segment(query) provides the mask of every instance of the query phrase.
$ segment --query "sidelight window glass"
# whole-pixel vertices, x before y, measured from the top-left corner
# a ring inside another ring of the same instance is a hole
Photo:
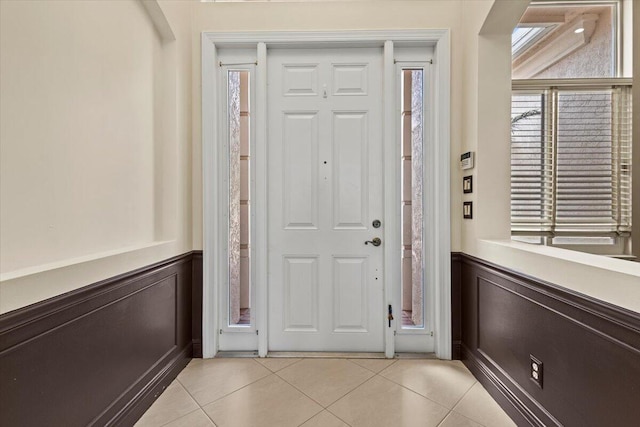
[[[424,314],[423,245],[423,151],[424,131],[423,127],[424,101],[424,69],[403,69],[401,73],[402,88],[401,97],[401,169],[402,249],[402,292],[401,296],[402,312],[402,328],[424,328]]]
[[[228,244],[229,264],[229,314],[228,318],[229,326],[251,326],[251,293],[250,250],[251,246],[250,219],[250,206],[251,200],[250,187],[250,140],[249,71],[229,71],[227,77],[228,106],[229,186],[229,240]]]

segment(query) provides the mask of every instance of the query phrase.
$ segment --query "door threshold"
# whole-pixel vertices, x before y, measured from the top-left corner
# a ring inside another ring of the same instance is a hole
[[[385,359],[385,356],[383,352],[268,352],[267,357],[274,358],[340,358],[363,359]]]
[[[269,352],[266,357],[275,358],[338,358],[361,359],[386,359],[385,354],[381,352],[301,352]],[[434,353],[404,352],[394,354],[394,359],[438,359]]]
[[[268,352],[266,358],[323,358],[364,359],[386,359],[385,354],[381,352],[281,352]],[[214,358],[258,358],[259,356],[257,351],[219,351]],[[434,353],[399,352],[394,355],[394,359],[437,359]]]
[[[258,352],[256,351],[218,351],[214,358],[255,358],[259,357]]]
[[[438,359],[435,354],[436,353],[427,353],[407,352],[400,352],[395,354],[395,358],[400,359]]]

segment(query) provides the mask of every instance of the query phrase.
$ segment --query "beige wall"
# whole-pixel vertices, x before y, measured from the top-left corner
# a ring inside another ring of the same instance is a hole
[[[160,57],[161,44],[145,11],[138,2],[128,2],[87,4],[82,2],[11,2],[2,2],[1,72],[2,154],[0,254],[2,273],[127,246],[152,242],[156,236],[154,207],[155,113],[154,95],[156,83],[154,68]]]
[[[190,115],[191,51],[188,8],[165,5],[165,12],[180,41],[163,40],[141,3],[134,0],[120,1],[0,1],[0,91],[1,172],[0,187],[0,312],[5,312],[171,256],[191,249]]]
[[[200,35],[202,31],[395,29],[449,28],[451,32],[451,185],[452,251],[461,251],[533,274],[558,284],[575,287],[581,265],[554,252],[554,269],[543,269],[548,255],[518,255],[523,251],[509,246],[508,112],[509,106],[509,20],[504,18],[517,1],[393,1],[310,3],[207,3],[180,1],[160,1],[160,6],[177,40],[172,41],[155,34],[153,23],[135,1],[76,2],[0,2],[1,52],[1,194],[0,313],[14,309],[186,251],[202,248],[202,195],[200,85]],[[474,201],[474,220],[461,221],[461,180],[464,173],[458,169],[459,154],[468,150],[477,152],[473,194],[463,199]],[[612,283],[640,276],[634,272],[608,273]],[[487,239],[505,239],[499,250],[483,242]]]

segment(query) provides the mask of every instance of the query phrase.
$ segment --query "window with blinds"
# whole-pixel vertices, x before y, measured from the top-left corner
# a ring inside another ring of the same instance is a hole
[[[515,85],[512,97],[511,132],[511,223],[512,235],[531,241],[550,244],[615,244],[630,236],[631,227],[631,84],[611,84],[590,80],[587,85],[573,83],[568,87]]]

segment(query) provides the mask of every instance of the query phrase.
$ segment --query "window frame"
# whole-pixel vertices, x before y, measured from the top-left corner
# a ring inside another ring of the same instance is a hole
[[[553,122],[544,124],[541,135],[549,135],[554,140],[551,144],[553,162],[552,166],[554,184],[551,191],[551,198],[554,206],[552,210],[551,231],[533,231],[513,230],[513,222],[511,226],[511,236],[512,240],[533,244],[537,244],[596,254],[622,258],[633,258],[631,250],[631,232],[590,232],[586,231],[574,232],[559,231],[555,230],[556,224],[556,215],[555,208],[557,193],[555,184],[557,168],[556,159],[558,146],[556,142],[555,129],[551,129],[557,125],[555,118]],[[604,79],[512,79],[512,94],[542,93],[554,90],[558,93],[562,91],[584,91],[601,89],[613,89],[619,87],[632,87],[632,78],[606,78]],[[586,238],[593,237],[608,237],[614,240],[609,244],[561,243],[554,243],[553,239],[559,237],[563,238],[570,237]],[[629,139],[629,145],[632,150],[632,141]],[[631,128],[629,128],[629,137],[631,137]],[[628,101],[631,107],[631,96]],[[620,172],[616,172],[616,176],[620,176]],[[539,242],[533,242],[537,237]],[[619,148],[620,141],[616,142]],[[630,200],[632,191],[630,190]]]
[[[576,0],[572,1],[568,0],[535,0],[530,3],[529,8],[542,7],[570,7],[593,6],[613,6],[612,15],[612,64],[611,77],[606,78],[621,78],[626,77],[631,69],[630,64],[625,63],[624,55],[626,47],[625,44],[631,42],[631,38],[627,33],[631,33],[632,28],[626,29],[623,13],[629,12],[628,2],[632,5],[631,0]],[[532,43],[535,43],[555,28],[550,28],[540,36],[534,39]],[[512,55],[512,62],[521,54],[525,52],[518,51],[516,56]],[[552,25],[549,23],[539,23],[538,25]],[[524,27],[533,25],[525,23]],[[522,25],[518,23],[516,28]],[[627,61],[631,64],[631,59]]]

